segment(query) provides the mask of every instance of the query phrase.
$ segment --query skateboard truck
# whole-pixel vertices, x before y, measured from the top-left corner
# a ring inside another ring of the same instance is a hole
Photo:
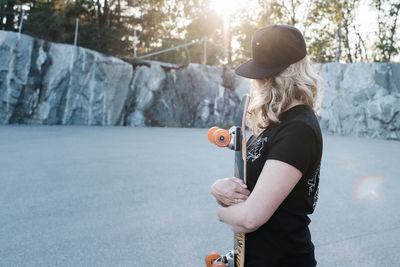
[[[241,149],[241,127],[236,126],[232,126],[229,130],[222,129],[218,127],[213,127],[209,129],[208,134],[208,138],[210,142],[218,146],[219,147],[227,147],[232,150],[236,151],[240,151]]]
[[[207,255],[205,259],[207,267],[234,267],[234,251],[232,250],[225,255],[221,256],[218,253],[212,252]]]

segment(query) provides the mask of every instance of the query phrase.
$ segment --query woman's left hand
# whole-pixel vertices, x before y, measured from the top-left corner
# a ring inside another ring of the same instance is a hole
[[[220,179],[215,182],[211,187],[211,194],[215,197],[217,201],[220,205],[225,207],[240,203],[246,200],[250,193],[243,181],[234,177],[229,178]]]

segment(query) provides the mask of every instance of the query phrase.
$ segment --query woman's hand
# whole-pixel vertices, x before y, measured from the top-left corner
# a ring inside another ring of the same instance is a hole
[[[277,160],[268,159],[265,163],[263,169],[251,194],[246,201],[237,205],[232,205],[228,207],[219,207],[218,214],[220,221],[229,224],[234,232],[253,232],[268,221],[284,200],[290,193],[302,177],[302,172],[288,163]]]
[[[220,205],[225,207],[240,203],[246,200],[250,193],[243,181],[234,177],[229,178],[220,179],[215,182],[211,187],[211,194],[215,197],[217,201]]]

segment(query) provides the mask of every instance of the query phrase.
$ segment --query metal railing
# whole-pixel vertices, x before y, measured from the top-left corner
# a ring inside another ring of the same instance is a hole
[[[233,51],[216,42],[211,39],[205,37],[199,40],[194,40],[190,42],[179,45],[172,47],[153,52],[137,57],[138,59],[142,59],[157,55],[171,51],[181,48],[185,48],[192,45],[200,43],[203,43],[203,64],[207,64],[207,43],[209,43],[221,49],[226,52],[233,53]],[[247,60],[249,60],[249,58],[245,56],[238,54],[235,55],[238,57]],[[135,50],[135,56],[136,54],[136,48]]]

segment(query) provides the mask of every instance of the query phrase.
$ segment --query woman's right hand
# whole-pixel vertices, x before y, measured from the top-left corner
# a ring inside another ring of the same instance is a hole
[[[250,192],[245,185],[242,180],[234,177],[219,179],[211,186],[211,193],[216,199],[218,203],[222,206],[229,206],[240,203],[246,200],[249,196]]]

